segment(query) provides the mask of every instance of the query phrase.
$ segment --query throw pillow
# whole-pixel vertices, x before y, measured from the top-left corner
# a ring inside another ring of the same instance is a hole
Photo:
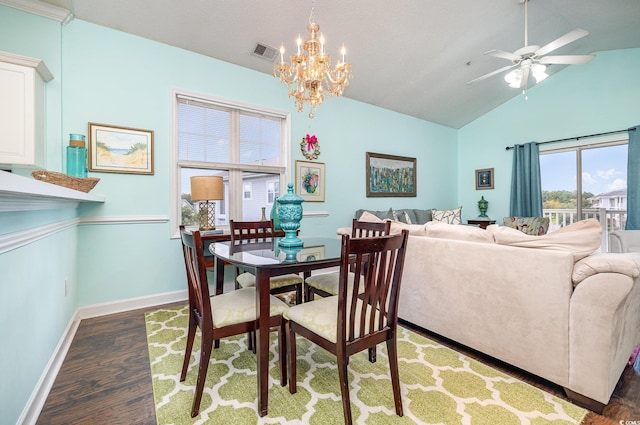
[[[575,262],[591,254],[600,247],[602,231],[599,221],[593,218],[576,222],[553,232],[540,236],[527,235],[519,230],[504,226],[498,226],[492,230],[495,240],[498,244],[523,247],[567,251],[572,252]]]
[[[461,224],[461,212],[462,206],[453,209],[445,210],[431,209],[432,217],[433,221],[443,222],[449,224]]]
[[[640,256],[634,255],[622,255],[614,253],[595,253],[582,259],[575,264],[572,276],[572,280],[575,286],[585,279],[598,273],[617,273],[624,274],[632,278],[636,278],[640,273]]]
[[[493,233],[475,226],[457,225],[451,225],[446,223],[435,221],[430,221],[424,226],[426,230],[426,236],[436,238],[471,241],[473,242],[494,243]]]
[[[380,222],[384,221],[376,215],[371,212],[367,211],[364,211],[360,216],[358,219],[359,221],[372,222]]]
[[[546,234],[549,226],[549,217],[503,217],[503,225],[509,227],[519,230],[528,235],[542,235]]]
[[[412,221],[417,224],[424,224],[432,220],[432,214],[430,209],[413,209],[413,216],[415,216],[416,220]]]

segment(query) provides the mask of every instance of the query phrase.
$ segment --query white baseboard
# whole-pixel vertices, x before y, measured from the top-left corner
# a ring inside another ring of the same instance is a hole
[[[82,319],[100,316],[170,303],[188,300],[188,293],[186,289],[178,291],[100,304],[78,308],[67,325],[44,370],[18,420],[16,425],[35,425],[38,418],[77,331]]]

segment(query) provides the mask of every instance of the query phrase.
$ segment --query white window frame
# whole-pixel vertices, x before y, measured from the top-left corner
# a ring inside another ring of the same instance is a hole
[[[252,200],[253,196],[252,197],[253,191],[253,186],[252,182],[242,182],[243,188],[242,192],[243,200],[248,201]],[[248,192],[248,197],[247,195]]]
[[[170,90],[170,165],[171,169],[170,176],[171,187],[170,194],[170,233],[172,238],[179,238],[179,226],[181,218],[181,204],[180,169],[184,166],[190,166],[194,168],[207,168],[223,170],[228,170],[230,183],[228,189],[228,193],[243,194],[242,177],[244,171],[266,172],[280,175],[280,187],[284,186],[289,179],[291,159],[291,113],[286,111],[236,101],[174,88]],[[224,163],[179,161],[178,97],[191,98],[200,102],[210,102],[217,105],[259,114],[276,116],[283,119],[282,129],[283,137],[283,142],[280,147],[280,157],[282,162],[280,166],[261,166],[249,164],[236,164]],[[229,196],[229,210],[227,216],[233,219],[241,216],[244,197],[240,196]]]

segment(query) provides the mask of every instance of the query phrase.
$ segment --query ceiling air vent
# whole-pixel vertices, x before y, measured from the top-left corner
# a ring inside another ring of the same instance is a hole
[[[252,53],[252,55],[260,57],[269,62],[273,62],[276,57],[278,50],[274,48],[263,43],[257,42],[255,47]]]

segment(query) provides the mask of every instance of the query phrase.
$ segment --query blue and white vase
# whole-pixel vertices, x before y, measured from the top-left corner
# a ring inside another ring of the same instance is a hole
[[[278,242],[279,245],[283,247],[299,247],[303,246],[303,242],[297,237],[296,233],[299,228],[303,213],[302,202],[304,202],[303,198],[295,194],[293,190],[293,184],[289,182],[287,193],[277,199],[278,205],[278,215],[281,227],[285,233],[285,237]]]

